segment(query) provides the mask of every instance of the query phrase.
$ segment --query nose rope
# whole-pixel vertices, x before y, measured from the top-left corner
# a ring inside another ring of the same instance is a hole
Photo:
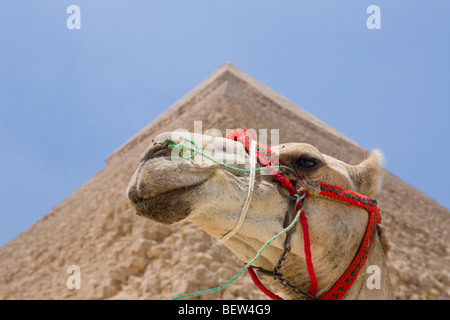
[[[193,159],[198,153],[210,160],[230,170],[238,171],[242,172],[249,173],[249,187],[247,196],[238,221],[235,227],[222,237],[219,241],[225,242],[235,235],[241,228],[249,208],[253,193],[254,192],[255,176],[256,171],[276,169],[285,169],[290,171],[298,177],[297,173],[291,168],[284,166],[271,166],[256,168],[257,158],[256,154],[257,144],[257,140],[252,140],[249,148],[250,158],[250,170],[233,167],[225,164],[200,151],[198,147],[194,141],[186,138],[184,138],[184,142],[189,142],[193,147],[188,147],[183,142],[176,144],[172,139],[167,139],[162,143],[170,149],[174,149],[179,150],[178,155],[184,159]],[[187,150],[191,151],[191,155],[185,157],[184,152]]]
[[[252,139],[250,149],[250,166],[249,185],[247,197],[243,206],[239,220],[235,227],[220,239],[223,242],[225,242],[235,235],[240,229],[243,223],[247,213],[252,197],[254,189],[256,168],[256,146],[257,144],[255,140]]]
[[[179,150],[179,156],[184,159],[193,159],[198,153],[204,157],[225,168],[233,171],[237,171],[243,173],[250,173],[250,170],[231,166],[221,162],[206,154],[200,151],[198,147],[194,141],[184,137],[184,142],[187,142],[193,145],[193,147],[186,146],[183,142],[177,143],[170,139],[167,139],[162,143],[168,147],[166,148],[172,149]],[[297,172],[291,168],[286,166],[280,165],[275,165],[273,166],[268,166],[257,168],[256,167],[255,172],[266,170],[269,172],[275,169],[275,170],[280,169],[289,171],[293,174],[299,179]],[[193,153],[189,156],[184,156],[184,152],[187,150]]]

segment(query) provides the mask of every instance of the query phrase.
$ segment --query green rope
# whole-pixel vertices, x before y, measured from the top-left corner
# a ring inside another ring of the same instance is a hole
[[[256,261],[260,256],[265,248],[292,228],[297,222],[303,209],[303,208],[297,212],[296,216],[289,226],[284,229],[279,233],[270,239],[260,248],[255,257],[251,260],[231,279],[224,284],[208,290],[181,295],[174,298],[171,300],[176,300],[208,294],[224,289],[232,283]],[[235,167],[222,163],[206,154],[200,151],[198,147],[194,141],[186,138],[184,138],[184,142],[190,142],[194,147],[194,148],[186,146],[183,142],[176,144],[172,139],[166,139],[163,144],[166,144],[169,149],[179,150],[179,156],[184,159],[193,159],[197,154],[201,154],[202,156],[227,169],[246,173],[250,173],[250,170],[243,169]],[[290,171],[298,177],[297,173],[292,169],[286,166],[268,166],[266,167],[257,168],[256,171],[260,171],[266,169],[284,169]],[[189,156],[184,156],[185,150],[189,150],[193,153]]]
[[[201,154],[204,157],[227,169],[241,172],[246,173],[250,173],[250,170],[238,168],[222,163],[208,155],[200,151],[198,147],[195,142],[189,139],[185,138],[183,139],[187,142],[190,142],[195,148],[188,147],[182,143],[176,144],[172,139],[166,139],[163,144],[167,144],[168,149],[179,149],[179,156],[184,159],[190,159],[194,158],[197,154]],[[298,178],[298,174],[291,168],[286,166],[280,166],[269,166],[258,168],[257,167],[256,171],[268,170],[273,169],[283,169],[287,170],[291,172]],[[192,152],[191,156],[184,157],[184,150],[188,150]]]
[[[178,300],[186,298],[193,297],[201,295],[213,293],[223,289],[228,286],[233,282],[245,271],[259,258],[265,248],[270,245],[270,243],[277,239],[292,228],[296,224],[303,209],[303,208],[298,211],[296,216],[289,226],[273,237],[263,245],[254,258],[247,263],[235,276],[224,284],[214,288],[208,290],[191,293],[178,296],[171,300]]]

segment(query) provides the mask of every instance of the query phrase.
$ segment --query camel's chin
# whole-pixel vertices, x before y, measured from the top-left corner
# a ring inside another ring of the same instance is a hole
[[[196,187],[190,188],[183,188],[164,193],[157,196],[146,199],[141,199],[135,203],[136,210],[136,214],[157,222],[169,225],[180,221],[186,218],[191,212],[191,206],[188,194]]]

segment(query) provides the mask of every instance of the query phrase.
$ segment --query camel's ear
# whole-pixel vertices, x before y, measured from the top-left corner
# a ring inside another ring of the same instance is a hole
[[[355,169],[352,179],[360,194],[370,196],[378,192],[381,187],[382,179],[382,168],[384,160],[383,154],[378,150],[374,150],[370,153],[369,157],[358,165],[354,167]]]

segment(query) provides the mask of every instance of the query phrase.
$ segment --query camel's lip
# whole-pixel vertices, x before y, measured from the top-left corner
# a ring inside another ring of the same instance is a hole
[[[188,190],[195,188],[199,186],[208,180],[209,179],[204,179],[202,180],[197,182],[186,186],[182,186],[163,191],[164,192],[157,192],[157,191],[150,195],[138,196],[131,196],[129,192],[128,197],[136,206],[139,202],[150,200],[153,200],[171,195],[172,196],[176,196],[177,193],[181,193]]]
[[[189,186],[177,188],[148,198],[143,198],[137,201],[131,201],[134,203],[136,210],[136,214],[145,218],[164,224],[173,224],[186,218],[192,212],[192,202],[189,197],[189,193],[203,183],[198,183]]]

